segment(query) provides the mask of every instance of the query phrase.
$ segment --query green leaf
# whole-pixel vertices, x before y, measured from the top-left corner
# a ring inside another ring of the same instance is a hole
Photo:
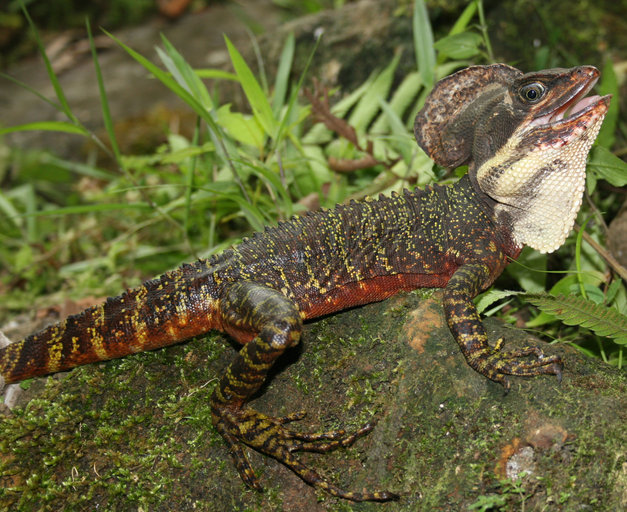
[[[416,97],[422,89],[422,80],[419,72],[411,72],[403,78],[402,82],[395,88],[392,97],[387,106],[392,113],[397,117],[402,119],[407,108],[411,105],[415,104]],[[378,134],[387,133],[390,124],[389,115],[383,112],[373,124],[369,131],[373,134]],[[404,132],[407,133],[406,127],[404,127]],[[413,127],[413,116],[411,122]]]
[[[358,103],[349,117],[348,122],[359,133],[366,130],[366,129],[376,115],[380,108],[380,100],[386,98],[392,85],[395,70],[398,64],[401,54],[397,54],[392,61],[374,80]]]
[[[510,297],[514,295],[519,295],[525,292],[502,290],[492,289],[480,295],[476,300],[476,308],[479,313],[483,313],[490,305],[499,300]]]
[[[602,146],[594,146],[591,152],[589,163],[590,167],[600,178],[604,179],[614,186],[619,187],[624,187],[627,183],[627,163],[614,155],[609,150]]]
[[[218,153],[225,163],[229,163],[231,160],[227,146],[229,139],[225,137],[221,129],[205,106],[190,93],[187,88],[180,84],[164,71],[110,33],[103,29],[104,32],[156,78],[190,106],[209,126],[212,138]],[[230,164],[234,179],[238,184],[242,192],[243,196],[247,198],[247,193],[234,167]]]
[[[0,77],[1,77],[10,81],[22,88],[28,91],[39,98],[39,99],[48,104],[59,112],[63,113],[64,111],[62,106],[46,97],[42,94],[27,84],[5,73],[0,72]]]
[[[205,185],[200,189],[211,193],[225,200],[234,202],[246,218],[248,222],[255,231],[261,231],[264,229],[266,222],[260,210],[248,201],[241,197],[235,194],[225,193],[215,186]]]
[[[447,36],[439,40],[434,44],[434,48],[444,56],[454,59],[468,59],[480,54],[480,46],[483,40],[481,36],[473,32],[463,32],[456,34]]]
[[[62,87],[47,55],[45,49],[35,25],[30,16],[24,4],[20,3],[23,12],[30,26],[37,44],[38,49],[44,62],[49,79],[52,84],[61,107],[66,116],[74,123],[78,125],[80,124],[78,120],[72,112]]]
[[[213,108],[213,103],[208,91],[196,72],[192,68],[189,64],[163,34],[161,37],[165,48],[165,52],[159,48],[156,49],[159,57],[178,83],[188,91],[205,109],[209,110]]]
[[[618,118],[619,110],[619,91],[618,80],[614,68],[612,60],[608,58],[605,63],[601,75],[601,80],[599,86],[599,94],[604,95],[611,94],[613,97],[599,133],[596,140],[597,144],[609,149],[613,146]]]
[[[171,151],[162,155],[157,155],[158,161],[164,164],[173,164],[180,165],[201,155],[215,151],[215,147],[209,142],[202,145],[195,144],[191,144],[186,147]],[[170,136],[171,141],[174,136]]]
[[[99,91],[102,112],[105,126],[117,164],[121,167],[122,165],[122,157],[114,130],[114,124],[112,120],[102,74],[97,53],[92,34],[89,20],[86,20],[86,25],[91,52],[96,74]]]
[[[13,205],[9,199],[0,191],[0,212],[3,212],[5,217],[13,223],[17,228],[21,228],[23,225],[23,219],[20,213]]]
[[[195,69],[194,71],[196,75],[200,78],[209,79],[218,79],[234,81],[238,81],[237,75],[226,71],[215,69]]]
[[[525,298],[540,309],[558,318],[568,325],[575,325],[588,328],[598,335],[611,338],[618,344],[627,344],[627,316],[623,315],[614,308],[598,304],[575,295],[566,296],[560,295],[556,297],[548,294],[526,294]]]
[[[611,283],[607,290],[605,299],[609,305],[613,302],[622,286],[622,282],[620,278],[615,278]]]
[[[283,209],[285,212],[285,217],[291,217],[293,214],[293,205],[288,192],[283,185],[278,175],[274,172],[261,165],[256,165],[253,163],[246,161],[242,161],[241,163],[254,169],[257,175],[263,178],[272,189],[281,196],[281,199],[283,203]]]
[[[63,159],[55,157],[51,154],[43,154],[40,158],[40,162],[43,164],[53,165],[60,168],[69,170],[74,173],[98,179],[98,180],[113,181],[118,175],[108,171],[94,167],[90,165]]]
[[[472,1],[464,10],[455,23],[449,32],[451,36],[465,31],[470,21],[473,17],[477,11],[477,1]]]
[[[61,121],[43,121],[39,122],[33,122],[0,129],[0,135],[22,131],[35,131],[39,130],[46,131],[57,131],[67,133],[84,135],[88,135],[88,132],[82,126],[67,122]]]
[[[250,145],[257,148],[262,149],[264,142],[265,133],[259,124],[257,118],[250,115],[246,116],[242,113],[230,111],[230,104],[226,104],[219,108],[217,112],[218,120],[222,127],[236,140],[242,143]]]
[[[94,212],[125,210],[152,210],[152,206],[147,203],[142,203],[137,202],[133,203],[102,203],[72,206],[45,210],[36,212],[31,214],[38,217],[43,216],[62,216],[72,214],[78,214]]]
[[[273,139],[273,151],[283,139],[285,133],[287,132],[287,136],[290,138],[294,145],[302,152],[301,139],[294,136],[294,134],[288,131],[289,126],[288,124],[292,117],[292,113],[297,104],[298,94],[301,88],[314,56],[321,38],[318,38],[311,51],[306,62],[303,70],[296,85],[293,89],[287,104],[287,108],[283,109],[283,116],[282,116],[275,136]],[[284,53],[281,58],[281,64],[283,59],[288,60],[284,50]],[[303,116],[300,120],[304,120]]]
[[[580,278],[575,273],[562,277],[550,290],[549,293],[554,296],[563,295],[569,295],[573,290],[576,292]],[[582,274],[581,278],[586,286],[598,286],[605,281],[604,276],[601,272],[587,271]],[[541,312],[538,316],[528,321],[525,325],[529,328],[533,328],[548,324],[557,320],[546,312]],[[525,290],[529,292],[539,292],[536,290]]]
[[[580,277],[573,273],[562,278],[550,289],[549,293],[554,296],[570,294],[571,290],[576,289],[580,280],[584,281],[584,284],[598,287],[605,281],[605,277],[602,272],[589,270],[582,273],[581,277]]]
[[[287,38],[280,57],[275,83],[272,107],[275,115],[277,118],[284,104],[289,84],[289,80],[295,48],[295,41],[294,34],[290,33]]]
[[[417,68],[421,75],[424,84],[429,90],[433,86],[436,61],[436,57],[431,26],[427,10],[424,0],[415,0],[414,5],[413,28],[414,46],[417,63]]]
[[[277,128],[277,122],[273,114],[270,104],[266,95],[249,67],[239,52],[231,42],[226,35],[224,36],[231,60],[238,78],[253,112],[268,135],[274,138]]]
[[[380,101],[380,105],[383,111],[383,116],[394,136],[395,137],[387,137],[392,142],[391,146],[395,147],[402,154],[404,162],[411,162],[412,159],[415,152],[415,142],[412,137],[410,137],[402,120],[389,104],[382,99]]]
[[[112,34],[103,29],[107,35],[156,78],[185,102],[214,129],[219,130],[214,121],[205,109],[188,90],[181,85],[167,73],[143,56],[125,44]]]

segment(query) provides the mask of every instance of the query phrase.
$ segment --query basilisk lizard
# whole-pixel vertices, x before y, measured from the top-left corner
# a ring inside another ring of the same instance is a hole
[[[448,324],[469,365],[487,378],[508,386],[507,376],[561,375],[562,364],[558,356],[547,356],[537,347],[506,351],[501,340],[491,347],[472,299],[494,281],[525,244],[545,253],[557,249],[569,234],[582,199],[587,155],[609,106],[610,97],[586,96],[600,75],[593,66],[525,73],[504,64],[466,68],[438,82],[415,120],[415,135],[419,145],[440,165],[449,168],[468,163],[469,173],[452,186],[435,186],[306,214],[257,234],[217,256],[183,266],[0,350],[0,375],[5,384],[82,365],[166,346],[215,329],[228,333],[244,346],[222,376],[211,398],[214,426],[225,440],[241,477],[251,488],[262,489],[242,447],[243,443],[282,462],[307,482],[340,497],[358,501],[396,499],[396,494],[385,491],[349,492],[338,487],[295,457],[298,450],[324,452],[348,445],[372,429],[371,422],[355,432],[298,433],[285,424],[302,417],[300,413],[277,419],[254,410],[248,402],[266,380],[269,370],[285,350],[299,343],[303,321],[355,306],[384,299],[400,291],[430,286],[444,288],[444,309]]]

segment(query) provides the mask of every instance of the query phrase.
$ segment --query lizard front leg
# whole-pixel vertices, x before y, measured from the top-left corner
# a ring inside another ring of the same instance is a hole
[[[302,464],[293,453],[297,451],[326,452],[341,447],[349,446],[358,438],[368,433],[374,427],[370,422],[351,434],[341,430],[323,433],[305,434],[286,428],[285,424],[303,417],[303,413],[292,414],[281,418],[275,418],[260,413],[246,405],[264,382],[270,369],[279,356],[288,348],[298,343],[302,328],[302,319],[296,305],[280,292],[254,282],[240,282],[229,285],[219,303],[224,329],[242,340],[247,332],[256,332],[256,336],[244,346],[224,374],[214,392],[211,401],[213,424],[228,444],[231,455],[240,475],[247,485],[261,491],[261,486],[242,447],[242,443],[276,459],[292,470],[308,483],[336,496],[356,501],[385,501],[398,498],[395,494],[387,492],[351,492],[340,489],[315,471]]]
[[[472,299],[484,288],[484,283],[490,282],[490,268],[486,263],[476,262],[461,266],[450,279],[445,289],[443,306],[449,327],[461,349],[469,365],[478,372],[490,379],[500,383],[508,390],[509,382],[506,375],[523,376],[534,376],[544,374],[554,374],[561,380],[562,363],[559,356],[545,356],[539,347],[530,347],[508,351],[503,350],[503,339],[499,339],[493,347],[489,345],[486,332]]]

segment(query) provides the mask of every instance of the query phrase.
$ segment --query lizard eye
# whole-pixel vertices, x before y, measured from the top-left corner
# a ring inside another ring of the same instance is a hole
[[[535,103],[539,101],[542,97],[546,89],[544,85],[538,82],[525,85],[520,88],[519,93],[523,100],[529,103]]]

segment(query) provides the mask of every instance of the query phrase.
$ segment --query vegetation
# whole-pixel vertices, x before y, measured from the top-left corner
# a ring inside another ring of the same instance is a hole
[[[0,292],[3,297],[0,318],[6,319],[34,304],[55,303],[62,296],[111,295],[193,257],[206,257],[240,241],[241,237],[315,206],[330,207],[347,199],[458,179],[465,169],[452,173],[434,166],[411,138],[413,117],[436,80],[463,66],[491,61],[491,50],[480,0],[469,4],[447,35],[434,43],[424,3],[416,0],[414,14],[416,69],[397,84],[392,83],[398,56],[384,69],[375,71],[361,87],[345,95],[315,87],[313,91],[304,88],[305,76],[290,81],[295,38],[286,39],[276,78],[270,86],[268,76],[255,76],[231,41],[225,40],[234,73],[213,69],[193,69],[165,37],[159,53],[162,68],[109,34],[127,53],[189,106],[197,121],[189,137],[169,132],[166,142],[148,154],[123,153],[108,106],[108,100],[89,24],[88,28],[107,137],[101,138],[86,128],[70,106],[43,49],[35,26],[25,9],[23,14],[30,24],[56,93],[55,100],[41,97],[65,116],[65,120],[1,128],[0,135],[22,130],[55,130],[78,134],[94,142],[105,157],[101,164],[63,160],[49,154],[1,146],[6,186],[0,194]],[[600,189],[599,179],[621,188],[627,180],[626,164],[610,153],[618,126],[618,87],[610,62],[602,69],[601,91],[616,96],[590,159],[587,191],[592,201],[585,201],[579,218],[593,247],[583,240],[583,228],[553,257],[525,251],[521,259],[508,267],[508,277],[499,284],[536,294],[545,291],[554,296],[576,294],[581,298],[576,304],[594,316],[604,307],[624,325],[627,295],[620,268],[607,266],[601,211],[613,211],[616,194]],[[605,329],[586,330],[571,309],[573,301],[561,303],[567,314],[561,316],[545,301],[532,301],[546,312],[539,313],[524,302],[524,296],[490,291],[478,302],[483,310],[500,300],[487,314],[499,314],[512,323],[531,316],[526,325],[546,337],[570,343],[613,364],[622,366],[625,337],[604,338]],[[240,111],[231,104],[219,104],[217,91],[226,80],[240,84],[249,105]],[[556,319],[566,316],[575,327],[567,327]]]

